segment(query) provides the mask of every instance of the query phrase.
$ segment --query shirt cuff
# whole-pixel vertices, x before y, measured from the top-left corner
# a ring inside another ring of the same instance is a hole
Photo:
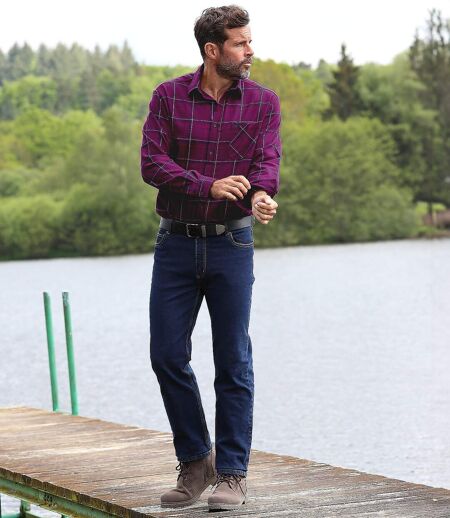
[[[204,176],[201,181],[198,196],[204,198],[210,198],[210,190],[212,185],[216,179],[210,177]]]

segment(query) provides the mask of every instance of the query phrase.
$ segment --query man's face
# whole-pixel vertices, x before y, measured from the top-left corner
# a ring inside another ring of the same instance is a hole
[[[221,48],[219,46],[219,56],[215,64],[217,73],[221,76],[231,80],[240,79],[245,79],[249,77],[250,73],[250,68],[252,61],[252,57],[254,53],[250,45],[251,41],[251,33],[249,25],[244,27],[231,29],[225,29],[225,32],[228,37]]]

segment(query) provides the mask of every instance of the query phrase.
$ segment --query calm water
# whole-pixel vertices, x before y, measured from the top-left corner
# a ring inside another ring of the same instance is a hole
[[[255,396],[253,448],[295,456],[435,486],[450,488],[450,239],[428,241],[413,240],[327,246],[255,250],[255,277],[250,330],[254,350]],[[149,363],[148,304],[153,254],[121,257],[42,260],[0,263],[0,406],[20,404],[51,409],[42,296],[44,289],[52,295],[62,409],[70,410],[64,340],[61,291],[70,291],[81,414],[170,432],[158,385]],[[192,366],[197,376],[211,436],[214,441],[214,375],[209,316],[204,300],[194,332]]]

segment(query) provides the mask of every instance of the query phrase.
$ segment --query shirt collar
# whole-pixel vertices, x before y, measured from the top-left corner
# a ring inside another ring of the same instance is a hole
[[[200,81],[203,73],[204,67],[204,63],[197,68],[195,72],[189,85],[188,93],[190,96],[192,92],[196,90],[203,95],[203,94],[200,88]],[[241,96],[243,88],[242,82],[244,81],[241,79],[234,81],[231,86],[226,92],[235,93]]]

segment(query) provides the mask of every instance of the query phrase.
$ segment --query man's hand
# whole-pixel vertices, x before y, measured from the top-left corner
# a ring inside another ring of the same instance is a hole
[[[243,199],[247,192],[252,187],[246,177],[242,175],[232,175],[227,177],[217,180],[212,184],[210,191],[211,196],[215,199],[228,199],[234,201],[239,199]]]
[[[260,223],[264,224],[268,224],[273,218],[276,213],[276,209],[278,206],[277,202],[272,199],[265,191],[258,191],[253,194],[252,199],[252,212],[255,217]]]

